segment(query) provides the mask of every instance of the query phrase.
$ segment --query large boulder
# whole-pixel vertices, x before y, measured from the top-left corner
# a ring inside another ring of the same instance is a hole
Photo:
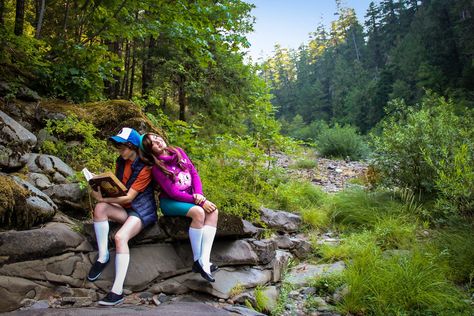
[[[26,166],[29,172],[43,174],[47,176],[51,183],[60,184],[68,183],[67,178],[74,175],[74,170],[59,158],[55,156],[42,154],[30,154],[26,160],[25,158]]]
[[[16,176],[11,176],[4,174],[0,174],[0,227],[22,229],[28,229],[32,227],[49,221],[54,215],[57,209],[56,205],[49,197],[26,181]]]
[[[44,227],[30,230],[20,231],[10,231],[0,232],[0,256],[3,262],[17,262],[25,260],[30,260],[49,257],[72,251],[78,252],[81,251],[92,251],[93,249],[83,236],[64,223],[49,223]]]
[[[216,237],[219,238],[226,237],[230,238],[249,237],[255,232],[250,230],[247,225],[244,229],[244,224],[242,219],[234,215],[224,213],[220,213],[217,228]],[[159,224],[173,240],[180,240],[188,239],[188,232],[191,219],[186,217],[176,216],[161,216],[159,219]]]
[[[26,129],[12,118],[2,111],[0,111],[0,170],[7,171],[21,168],[25,164],[24,160],[25,156],[28,156],[30,151],[35,146],[37,141],[36,136]]]
[[[262,207],[260,211],[260,218],[263,223],[269,228],[275,229],[276,231],[283,232],[296,232],[300,227],[302,220],[300,216],[296,214],[291,213],[284,211],[276,211],[266,208]]]

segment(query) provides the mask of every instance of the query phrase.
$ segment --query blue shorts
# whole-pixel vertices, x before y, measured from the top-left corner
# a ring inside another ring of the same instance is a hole
[[[160,201],[160,207],[164,215],[169,216],[186,216],[186,215],[189,211],[195,204],[184,202],[174,200],[165,198],[161,198]]]

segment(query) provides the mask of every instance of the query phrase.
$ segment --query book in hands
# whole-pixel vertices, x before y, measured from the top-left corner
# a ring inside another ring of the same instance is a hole
[[[116,197],[125,196],[127,193],[127,189],[123,183],[111,172],[107,172],[96,175],[92,173],[86,168],[81,171],[89,184],[94,191],[98,191],[99,186],[100,190],[103,197]]]

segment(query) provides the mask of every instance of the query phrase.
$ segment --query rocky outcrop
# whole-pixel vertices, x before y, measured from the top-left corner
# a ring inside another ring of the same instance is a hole
[[[24,159],[27,158],[32,149],[36,144],[37,140],[36,136],[26,129],[12,118],[2,111],[0,111],[0,171],[7,171],[21,168],[25,164]]]
[[[30,152],[35,148],[36,136],[26,129],[26,120],[20,124],[4,113],[0,111],[0,167],[5,173],[0,174],[0,180],[6,185],[0,188],[0,219],[10,219],[0,223],[0,265],[0,313],[33,306],[89,306],[111,288],[114,277],[114,263],[113,239],[119,225],[111,225],[110,236],[111,259],[100,278],[94,282],[87,281],[87,274],[97,256],[95,236],[91,221],[80,221],[69,216],[68,213],[87,212],[82,203],[85,196],[78,183],[71,181],[74,170],[57,157]],[[257,286],[265,286],[271,302],[275,301],[282,275],[288,263],[293,257],[304,258],[310,250],[308,242],[294,234],[299,228],[302,219],[297,215],[287,212],[262,209],[261,223],[279,235],[263,239],[264,229],[235,216],[221,213],[215,242],[210,260],[221,268],[215,274],[216,283],[208,283],[198,274],[191,271],[193,260],[188,238],[189,219],[182,217],[161,217],[158,223],[147,228],[130,242],[131,259],[123,291],[129,295],[140,292],[159,295],[171,295],[200,292],[222,300],[231,299],[239,289],[251,290]],[[36,106],[23,114],[34,115],[36,120],[62,116],[60,111]],[[131,123],[138,115],[135,108],[116,115]],[[109,113],[95,117],[100,124],[107,125],[115,122]],[[115,103],[108,105],[109,110],[120,105]],[[101,104],[90,104],[91,109]]]

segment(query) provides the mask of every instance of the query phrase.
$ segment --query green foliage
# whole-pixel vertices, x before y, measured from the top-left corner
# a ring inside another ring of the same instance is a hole
[[[345,296],[340,308],[343,313],[382,315],[469,315],[470,311],[469,305],[463,301],[464,298],[457,288],[446,279],[446,271],[434,259],[432,254],[416,249],[409,254],[384,256],[373,243],[365,246],[357,256],[354,256],[343,274],[349,288],[349,293]]]
[[[55,97],[61,97],[76,102],[82,102],[102,99],[104,96],[103,92],[104,88],[104,81],[111,80],[114,74],[116,74],[115,67],[119,66],[120,62],[115,55],[108,51],[105,47],[97,45],[89,46],[78,44],[65,43],[56,47],[50,53],[54,58],[49,69],[41,74],[41,82],[47,95]]]
[[[331,274],[324,274],[320,276],[314,277],[309,279],[308,285],[315,288],[317,296],[323,297],[328,295],[332,295],[337,289],[344,285],[344,279],[341,273],[333,273]]]
[[[377,244],[382,250],[391,249],[405,249],[411,245],[415,241],[416,223],[409,221],[405,216],[399,217],[400,216],[394,217],[388,216],[380,219],[375,225],[373,231]]]
[[[317,140],[317,147],[322,157],[327,157],[344,158],[348,157],[352,160],[364,159],[368,153],[368,148],[362,137],[358,135],[355,128],[348,126],[344,126],[342,127],[337,124],[332,128],[324,129],[318,137]]]
[[[449,207],[445,213],[455,213],[457,208],[464,213],[468,213],[472,207],[473,152],[468,149],[473,147],[474,138],[470,127],[473,121],[469,114],[462,118],[455,114],[453,102],[428,92],[421,104],[419,109],[407,107],[403,101],[394,101],[389,105],[393,114],[382,123],[383,130],[382,135],[373,137],[375,165],[385,176],[386,183],[402,187],[407,187],[415,192],[430,193],[440,192],[443,199],[439,202],[450,200],[453,202],[443,203]],[[450,215],[441,213],[444,217]]]
[[[389,216],[397,216],[403,214],[403,205],[393,199],[392,193],[384,191],[379,191],[369,192],[358,189],[353,189],[340,192],[335,195],[325,203],[324,207],[328,212],[330,217],[335,224],[342,229],[368,228],[372,228],[381,218]]]
[[[268,306],[269,300],[264,291],[265,291],[265,287],[261,286],[257,286],[254,290],[255,302],[255,309],[259,312],[269,311],[268,310]]]
[[[238,138],[225,135],[214,140],[213,144],[208,144],[205,149],[206,156],[198,160],[194,160],[198,167],[199,173],[203,183],[207,197],[215,203],[223,211],[238,215],[248,219],[254,219],[258,218],[258,211],[265,196],[271,195],[273,191],[273,185],[278,184],[280,177],[280,171],[276,168],[268,168],[269,159],[261,149],[254,146],[254,140],[251,138]]]
[[[113,170],[116,154],[108,144],[106,140],[98,139],[95,136],[98,131],[93,124],[87,122],[79,119],[75,115],[71,114],[62,120],[48,120],[46,126],[47,132],[57,138],[57,141],[46,140],[42,145],[41,152],[58,156],[74,169],[79,170],[85,166],[92,172],[96,173]]]
[[[451,155],[448,154],[448,148],[444,148],[445,159],[435,162],[428,155],[426,158],[428,162],[434,169],[438,177],[435,182],[435,187],[439,190],[438,205],[438,209],[447,214],[459,212],[464,215],[470,215],[474,214],[474,152],[473,148],[474,142],[474,136],[469,146],[465,143],[454,149]]]
[[[474,285],[474,247],[471,246],[474,244],[474,237],[472,225],[458,224],[457,227],[447,228],[435,233],[434,239],[431,242],[437,251],[442,254],[442,261],[446,263],[446,266],[449,270],[448,277],[455,282],[467,284],[471,289]]]

